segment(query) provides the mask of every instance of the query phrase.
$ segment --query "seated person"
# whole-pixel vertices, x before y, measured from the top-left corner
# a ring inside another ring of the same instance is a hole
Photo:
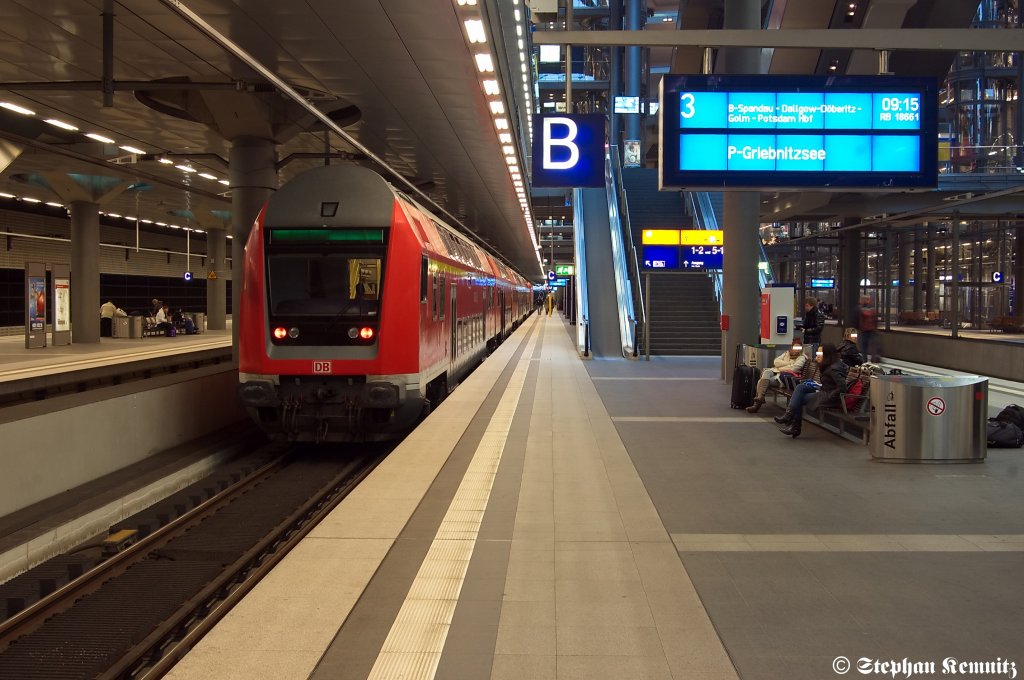
[[[803,408],[814,397],[818,406],[827,406],[838,401],[840,393],[844,390],[849,367],[840,359],[836,346],[830,343],[826,343],[821,346],[821,351],[815,359],[821,368],[820,377],[821,383],[807,381],[797,386],[790,400],[788,410],[781,416],[776,416],[774,420],[785,428],[780,429],[782,433],[795,438],[801,434]]]
[[[156,313],[153,318],[156,327],[165,331],[173,326],[170,317],[169,305],[163,304],[161,308]]]
[[[851,367],[858,366],[866,362],[859,350],[857,342],[858,338],[857,328],[846,328],[844,334],[844,338],[837,348],[841,359],[844,363]]]
[[[751,405],[745,409],[750,413],[756,413],[765,402],[765,394],[769,386],[780,384],[780,374],[784,371],[797,374],[801,373],[808,358],[803,353],[803,344],[796,340],[789,350],[774,359],[773,367],[764,370],[756,385],[755,397]]]

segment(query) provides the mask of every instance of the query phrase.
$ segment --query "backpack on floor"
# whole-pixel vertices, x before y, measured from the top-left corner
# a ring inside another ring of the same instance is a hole
[[[166,329],[165,333],[166,337],[175,337],[177,333],[177,331],[175,327],[174,326],[170,326]]]
[[[1021,448],[1024,444],[1024,434],[1021,429],[1014,423],[993,418],[988,420],[987,425],[986,437],[988,446],[994,448]]]
[[[1012,423],[1024,431],[1024,408],[1015,404],[1011,404],[1006,407],[996,416],[996,420],[1003,422]]]
[[[759,371],[755,367],[743,364],[739,364],[735,369],[733,377],[731,401],[731,408],[736,409],[745,409],[753,403]]]

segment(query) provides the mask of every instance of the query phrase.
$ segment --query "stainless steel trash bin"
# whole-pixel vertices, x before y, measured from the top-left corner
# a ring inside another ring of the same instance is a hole
[[[919,376],[872,376],[870,391],[871,408],[870,435],[870,453],[875,460],[890,462],[982,462],[987,454],[986,434],[988,379],[980,376],[933,377]]]
[[[133,339],[142,338],[143,318],[140,316],[132,316],[128,317],[129,325],[129,337]]]
[[[129,329],[129,318],[125,317],[116,317],[112,319],[112,338],[130,338]]]

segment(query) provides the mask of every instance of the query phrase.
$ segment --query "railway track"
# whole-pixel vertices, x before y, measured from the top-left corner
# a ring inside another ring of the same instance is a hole
[[[246,478],[242,479],[16,615],[0,623],[0,680],[107,678],[156,678],[167,671],[326,514],[370,471],[384,455],[379,448],[358,456],[338,456],[335,452],[292,449]]]

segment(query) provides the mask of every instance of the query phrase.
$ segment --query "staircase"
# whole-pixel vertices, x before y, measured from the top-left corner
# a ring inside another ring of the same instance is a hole
[[[705,273],[654,274],[650,275],[650,288],[644,292],[649,299],[650,311],[649,323],[650,337],[650,351],[652,355],[705,355],[716,356],[721,354],[721,334],[719,326],[719,313],[712,280]]]
[[[704,273],[688,272],[684,273],[659,273],[650,275],[651,289],[644,289],[644,297],[650,299],[650,350],[652,355],[720,355],[721,336],[719,328],[719,310],[712,279]],[[695,229],[692,218],[687,213],[682,194],[677,191],[660,192],[657,188],[658,182],[657,169],[623,169],[622,176],[629,212],[629,219],[639,257],[642,229]]]

